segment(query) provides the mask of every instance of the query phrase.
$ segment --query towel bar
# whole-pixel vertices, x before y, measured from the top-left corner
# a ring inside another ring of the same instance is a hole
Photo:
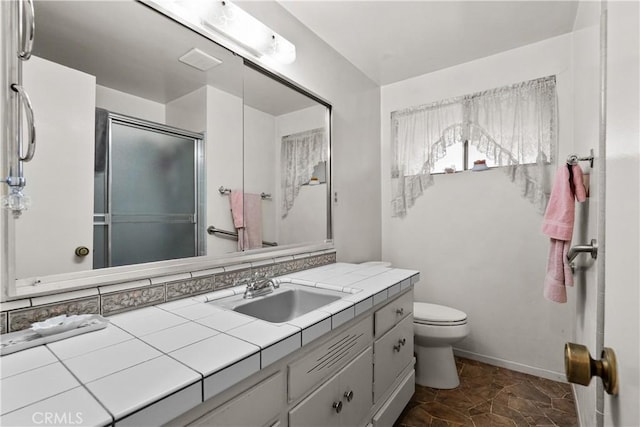
[[[593,168],[594,156],[594,152],[592,148],[590,151],[590,155],[585,157],[580,157],[575,154],[569,155],[567,159],[566,163],[570,165],[577,165],[579,161],[589,161],[590,163],[590,167]]]
[[[217,228],[213,226],[209,226],[207,229],[207,233],[211,235],[219,235],[221,237],[237,241],[238,237],[238,233],[230,231]],[[262,241],[262,246],[278,246],[277,242]]]
[[[592,239],[589,245],[578,245],[571,247],[567,254],[567,258],[570,264],[580,253],[590,253],[592,258],[597,259],[598,247],[596,239]]]
[[[225,186],[220,186],[218,189],[219,193],[222,195],[226,195],[231,193],[231,189],[227,188],[223,187]],[[268,193],[262,192],[261,194],[260,192],[261,199],[266,200],[264,199],[269,199],[269,201],[272,197],[272,195]]]

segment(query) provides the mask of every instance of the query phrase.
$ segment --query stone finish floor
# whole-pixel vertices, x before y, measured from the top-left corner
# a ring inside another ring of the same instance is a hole
[[[455,358],[461,382],[458,388],[451,390],[439,390],[416,385],[416,392],[393,427],[456,426],[484,427],[489,426],[546,426],[569,427],[579,425],[573,395],[569,384],[557,382],[462,358]]]

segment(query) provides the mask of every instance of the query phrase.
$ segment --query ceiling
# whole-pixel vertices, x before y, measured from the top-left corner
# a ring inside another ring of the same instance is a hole
[[[138,1],[35,1],[36,31],[33,54],[94,76],[97,84],[103,86],[163,104],[208,85],[242,98],[245,104],[272,115],[277,116],[319,104],[313,100],[270,78],[243,65],[242,59],[197,33],[158,13]],[[222,62],[219,66],[203,72],[182,63],[177,60],[194,47]]]
[[[572,31],[579,1],[393,1],[279,0],[280,4],[295,17],[379,85],[385,85],[442,69],[567,33]]]

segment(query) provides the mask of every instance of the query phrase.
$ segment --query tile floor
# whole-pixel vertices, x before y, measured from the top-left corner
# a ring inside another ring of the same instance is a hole
[[[572,392],[569,385],[461,358],[456,358],[461,384],[456,390],[439,390],[416,385],[416,392],[393,427],[454,426],[486,427],[491,426],[553,426],[564,427],[579,426]]]

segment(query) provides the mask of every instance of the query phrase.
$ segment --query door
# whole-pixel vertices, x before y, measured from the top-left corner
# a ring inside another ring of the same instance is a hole
[[[640,110],[639,105],[640,57],[639,27],[640,7],[638,2],[608,2],[594,4],[599,19],[597,40],[604,46],[597,58],[593,56],[594,37],[585,30],[574,38],[575,94],[575,117],[574,138],[578,147],[593,131],[593,111],[588,111],[593,102],[583,98],[589,85],[586,75],[593,72],[592,64],[597,63],[600,69],[597,75],[601,82],[597,91],[605,94],[599,108],[604,114],[598,119],[601,138],[595,151],[596,165],[591,177],[591,196],[586,209],[578,210],[576,219],[582,227],[576,235],[582,240],[592,234],[593,224],[597,224],[599,250],[597,263],[577,270],[578,299],[576,322],[576,342],[587,346],[594,360],[599,358],[603,346],[615,351],[617,361],[618,395],[606,394],[601,380],[592,380],[588,387],[575,386],[577,404],[582,426],[640,426],[639,391],[640,337],[639,294],[640,272]]]
[[[639,28],[640,6],[639,2],[607,2],[607,122],[606,145],[606,208],[605,294],[604,345],[615,350],[618,364],[619,393],[617,397],[604,395],[604,426],[640,426],[639,366],[640,362],[639,273],[640,247],[640,113],[639,104],[640,58]]]
[[[23,63],[23,84],[33,104],[38,145],[33,161],[23,164],[27,182],[24,193],[34,202],[15,223],[16,278],[26,278],[89,270],[93,268],[91,257],[77,257],[74,252],[76,247],[92,247],[93,177],[93,146],[90,142],[94,136],[95,77],[32,55],[30,60]]]

